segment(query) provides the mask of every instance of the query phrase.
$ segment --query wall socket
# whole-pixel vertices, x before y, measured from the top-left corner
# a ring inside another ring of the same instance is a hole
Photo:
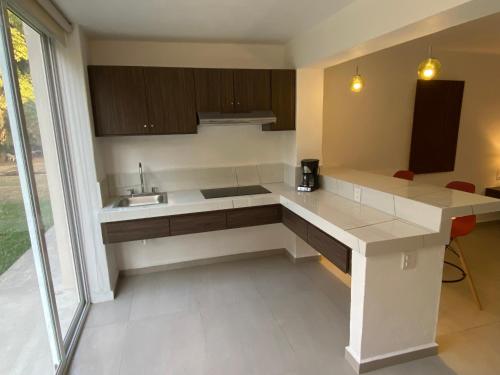
[[[401,266],[402,270],[406,270],[413,269],[416,267],[417,261],[417,254],[414,250],[413,252],[409,252],[405,253],[402,254],[402,261]]]
[[[498,168],[497,171],[496,176],[496,180],[500,180],[500,168]]]
[[[356,186],[354,186],[354,201],[359,202],[361,202],[361,188]]]

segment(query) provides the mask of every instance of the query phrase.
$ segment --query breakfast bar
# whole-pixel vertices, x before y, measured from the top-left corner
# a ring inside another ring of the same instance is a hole
[[[350,338],[345,357],[357,371],[361,372],[430,355],[437,354],[436,330],[441,284],[444,250],[449,238],[451,217],[459,215],[500,211],[500,201],[485,197],[353,170],[331,169],[323,172],[322,180],[323,188],[313,192],[300,192],[285,183],[262,184],[271,193],[263,194],[205,199],[199,190],[177,191],[168,193],[168,203],[153,206],[131,207],[105,207],[100,214],[105,242],[121,242],[120,237],[113,237],[113,223],[122,228],[127,222],[154,219],[159,220],[161,231],[148,238],[176,236],[178,241],[193,241],[194,233],[216,231],[222,236],[229,231],[249,229],[256,237],[261,229],[262,236],[267,239],[266,228],[272,227],[275,234],[267,249],[283,246],[294,261],[315,258],[321,253],[342,271],[351,274]],[[159,258],[153,266],[161,269],[161,262],[190,262],[188,258],[178,259]],[[254,245],[245,251],[260,251],[266,249],[265,243],[255,238]],[[112,246],[121,246],[125,258],[131,251],[126,244],[117,243]],[[191,219],[182,221],[187,214]],[[232,225],[235,216],[239,220]]]

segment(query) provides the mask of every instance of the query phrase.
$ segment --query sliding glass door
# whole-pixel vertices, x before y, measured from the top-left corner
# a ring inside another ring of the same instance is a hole
[[[88,306],[83,268],[77,211],[74,195],[71,165],[58,98],[58,90],[50,37],[19,10],[11,8],[8,1],[0,1],[2,38],[0,47],[1,69],[0,114],[0,232],[1,239],[0,256],[0,335],[2,342],[0,349],[0,374],[48,374],[62,372],[78,335]]]

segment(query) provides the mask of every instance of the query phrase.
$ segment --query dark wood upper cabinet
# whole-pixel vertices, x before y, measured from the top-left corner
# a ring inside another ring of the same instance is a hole
[[[273,130],[277,131],[282,130],[295,130],[296,102],[296,70],[271,70],[271,108],[277,118],[277,122],[273,124],[263,126],[263,130]]]
[[[234,97],[235,103],[234,108],[236,112],[245,112],[271,109],[271,75],[270,70],[244,69],[234,70]]]
[[[148,134],[149,130],[148,126],[148,119],[143,72],[143,68],[139,67],[93,66],[88,66],[89,78],[89,84],[92,97],[92,105],[96,136],[130,135],[139,134]]]
[[[196,97],[196,108],[198,112],[222,112],[223,84],[223,69],[193,69],[194,74]],[[232,86],[230,96],[233,97]]]
[[[183,68],[144,67],[144,74],[145,86],[147,102],[150,134],[183,134],[196,133],[197,129],[194,73],[192,69]]]
[[[414,111],[409,168],[416,173],[448,172],[454,170],[464,85],[464,81],[437,80],[427,81],[418,80],[417,85]]]
[[[246,69],[194,69],[196,92],[197,111],[206,112],[245,112],[257,110],[271,110],[271,75],[270,70]]]
[[[263,126],[263,130],[295,130],[295,70],[239,69],[216,69],[106,66],[89,66],[88,69],[96,135],[101,136],[160,134],[185,134],[197,132],[197,112],[243,112],[272,110],[277,116],[277,123]]]

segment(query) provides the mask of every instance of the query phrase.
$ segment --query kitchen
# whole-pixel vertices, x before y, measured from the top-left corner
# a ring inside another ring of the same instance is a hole
[[[441,341],[442,324],[453,315],[447,301],[455,290],[443,284],[453,219],[473,214],[485,221],[478,229],[496,233],[500,200],[482,194],[482,188],[492,186],[492,161],[481,159],[489,177],[484,178],[462,168],[464,135],[457,135],[453,151],[457,153],[455,174],[416,172],[415,181],[393,177],[394,171],[416,165],[408,159],[415,121],[384,104],[381,110],[370,105],[381,97],[374,88],[393,84],[375,60],[392,49],[409,48],[420,60],[428,56],[420,50],[433,43],[443,63],[443,79],[466,79],[465,95],[475,80],[461,73],[445,76],[452,62],[445,47],[465,34],[459,27],[483,31],[481,16],[498,17],[496,5],[459,6],[422,16],[415,36],[396,23],[389,35],[379,31],[378,42],[367,28],[361,53],[358,41],[344,37],[352,46],[328,42],[333,29],[312,28],[328,5],[313,7],[298,32],[301,6],[297,3],[288,19],[252,32],[227,21],[227,17],[208,8],[200,10],[219,20],[216,27],[203,20],[198,32],[184,5],[156,5],[169,8],[168,22],[155,24],[144,21],[156,18],[153,3],[136,8],[137,19],[131,18],[120,4],[121,16],[96,1],[92,6],[102,11],[105,22],[80,4],[56,2],[75,23],[62,44],[55,47],[61,84],[60,103],[68,126],[65,137],[74,168],[75,207],[79,207],[76,223],[80,246],[86,312],[74,323],[73,339],[62,337],[65,348],[59,356],[60,371],[77,374],[95,373],[258,374],[332,373],[354,374],[377,370],[381,373],[459,373],[464,366]],[[472,276],[460,283],[472,321],[492,316],[491,289],[485,288],[485,275],[478,275],[479,291],[467,289]],[[417,65],[413,59],[402,59],[396,82],[412,85],[398,106],[413,111]],[[354,16],[360,8],[367,18],[374,9],[357,1],[336,2],[332,22],[348,35],[350,28],[337,18]],[[479,188],[476,194],[445,188],[440,179],[473,180]],[[464,96],[460,133],[471,114],[470,97]],[[248,19],[263,19],[270,9],[261,4]],[[392,121],[397,122],[405,138],[385,128]],[[400,10],[410,25],[410,9]],[[429,31],[430,18],[441,26]],[[490,238],[480,249],[496,243]],[[449,29],[453,39],[442,36]]]

